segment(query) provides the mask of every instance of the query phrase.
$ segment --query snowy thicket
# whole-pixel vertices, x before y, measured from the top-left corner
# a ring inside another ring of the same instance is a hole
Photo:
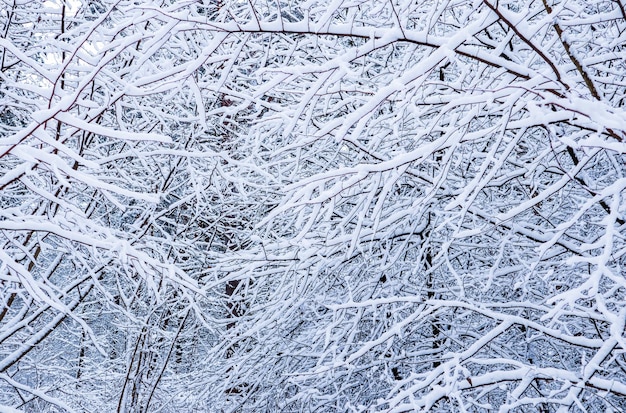
[[[1,0],[0,15],[0,412],[409,411],[463,411],[620,412],[626,410],[626,7],[618,0],[463,1],[117,0],[49,1]]]

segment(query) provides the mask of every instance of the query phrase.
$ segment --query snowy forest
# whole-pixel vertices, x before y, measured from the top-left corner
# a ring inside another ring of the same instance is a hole
[[[626,3],[617,0],[0,0],[0,413],[104,412],[129,413],[221,412],[625,412],[626,401]]]

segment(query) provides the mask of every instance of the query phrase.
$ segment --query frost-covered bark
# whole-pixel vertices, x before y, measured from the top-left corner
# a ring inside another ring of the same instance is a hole
[[[2,16],[0,103],[1,117],[0,238],[0,405],[27,411],[151,411],[166,406],[174,411],[183,411],[193,404],[185,393],[196,395],[180,377],[191,374],[190,367],[200,368],[201,347],[216,341],[224,306],[207,304],[209,297],[200,286],[208,267],[207,252],[225,244],[239,218],[230,212],[238,198],[223,166],[230,155],[221,133],[226,124],[208,123],[208,118],[225,116],[219,96],[205,91],[219,88],[221,73],[215,68],[231,61],[232,43],[217,34],[199,32],[188,39],[183,26],[157,18],[157,13],[128,2],[43,3],[39,2],[4,2]],[[220,60],[220,52],[206,57],[222,44],[228,50]]]
[[[626,204],[624,7],[618,1],[521,1],[151,2],[82,2],[77,9],[29,2],[4,2],[0,96],[2,138],[1,217],[0,405],[24,410],[211,411],[487,411],[623,411],[626,398],[624,241]]]
[[[223,261],[238,277],[255,279],[250,307],[238,326],[239,349],[231,377],[247,389],[243,403],[251,410],[298,409],[403,411],[417,409],[448,411],[537,408],[547,411],[578,409],[622,411],[626,387],[624,348],[624,130],[623,111],[624,59],[621,38],[626,23],[618,2],[510,3],[480,2],[406,2],[308,3],[299,10],[305,24],[259,12],[248,26],[252,32],[290,31],[289,55],[260,72],[258,95],[273,105],[249,133],[260,149],[257,163],[280,182],[285,196],[258,226],[258,238],[236,265],[228,255]],[[267,56],[283,56],[278,45]]]

